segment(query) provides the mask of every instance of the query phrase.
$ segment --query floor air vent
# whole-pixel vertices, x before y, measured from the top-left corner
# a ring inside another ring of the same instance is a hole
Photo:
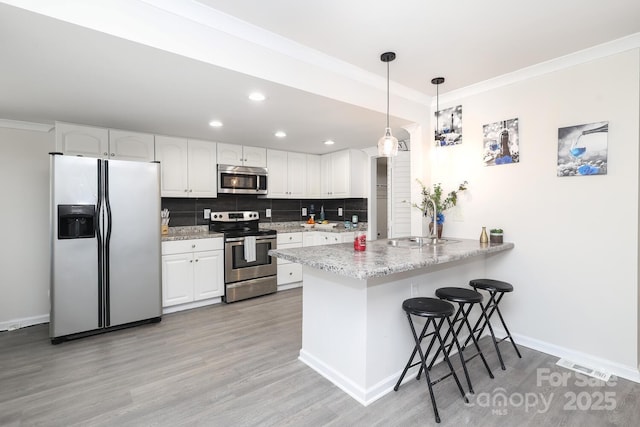
[[[606,372],[602,370],[597,370],[577,364],[571,361],[564,359],[559,359],[556,365],[587,375],[606,382],[610,379],[611,374]]]

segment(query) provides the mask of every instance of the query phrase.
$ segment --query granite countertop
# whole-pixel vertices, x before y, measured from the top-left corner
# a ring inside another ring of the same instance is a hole
[[[316,227],[308,228],[303,227],[301,221],[296,221],[292,222],[284,222],[264,223],[260,223],[259,226],[262,229],[270,229],[275,230],[279,233],[308,232],[318,231],[340,233],[358,231],[367,231],[367,222],[359,222],[357,229],[346,229],[343,222],[331,222],[332,224],[336,224],[336,226],[332,228],[327,227],[317,228]]]
[[[202,226],[195,226],[169,227],[169,235],[162,235],[162,241],[170,241],[183,240],[200,239],[209,238],[224,237],[223,233],[210,232],[207,225]]]
[[[301,226],[301,222],[294,222],[264,223],[259,224],[260,229],[268,229],[275,230],[279,233],[304,232],[320,231],[327,232],[333,232],[338,233],[358,231],[366,231],[367,227],[367,223],[359,223],[357,229],[345,229],[344,223],[337,223],[337,226],[333,228],[312,228],[308,229]],[[161,235],[163,241],[189,240],[194,239],[224,237],[223,233],[210,232],[207,225],[199,226],[183,226],[169,227],[169,235]]]
[[[343,276],[359,279],[365,279],[393,274],[464,259],[480,255],[499,252],[511,249],[515,247],[514,243],[492,244],[481,245],[477,239],[452,239],[456,242],[443,245],[415,247],[395,247],[390,245],[388,239],[367,241],[367,247],[365,251],[359,252],[354,251],[352,243],[337,244],[307,248],[278,249],[269,251],[269,255]]]

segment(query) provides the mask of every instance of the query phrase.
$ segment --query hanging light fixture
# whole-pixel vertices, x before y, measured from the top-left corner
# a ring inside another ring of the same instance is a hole
[[[438,145],[440,145],[439,132],[438,126],[439,124],[439,113],[440,115],[439,106],[439,85],[443,83],[444,83],[445,79],[444,77],[436,77],[431,80],[431,83],[436,85],[437,92],[436,101],[436,122],[435,137],[435,141],[437,141]]]
[[[396,156],[398,152],[398,139],[392,136],[389,121],[389,62],[394,60],[397,55],[393,52],[386,52],[381,55],[381,61],[386,62],[387,64],[387,118],[385,134],[378,142],[378,154],[382,157],[387,157]]]

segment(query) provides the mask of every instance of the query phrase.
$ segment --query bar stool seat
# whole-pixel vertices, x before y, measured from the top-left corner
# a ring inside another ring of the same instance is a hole
[[[435,293],[438,298],[458,304],[458,308],[453,318],[452,323],[454,325],[458,324],[457,329],[451,328],[446,334],[443,341],[447,343],[450,334],[454,335],[458,339],[465,324],[477,352],[467,358],[463,355],[464,346],[460,352],[460,358],[470,392],[474,393],[466,363],[479,355],[490,377],[494,378],[482,351],[474,335],[473,330],[469,322],[468,317],[475,304],[480,304],[483,299],[482,294],[476,291],[467,288],[453,287],[446,287],[442,288],[438,288]],[[452,339],[452,342],[445,345],[445,351],[447,355],[451,352],[454,343]],[[433,357],[429,366],[430,370],[440,353],[440,348]]]
[[[468,284],[476,290],[483,290],[489,293],[489,299],[485,305],[481,304],[484,316],[478,319],[473,329],[477,339],[479,340],[486,326],[488,327],[495,347],[502,370],[506,369],[504,363],[498,344],[505,340],[509,339],[518,357],[522,358],[518,348],[514,341],[506,324],[499,308],[499,304],[505,293],[513,292],[514,288],[510,283],[493,279],[481,278],[483,279],[473,279]],[[491,319],[494,313],[497,313],[506,334],[506,336],[500,339],[496,339],[490,319]],[[463,348],[468,344],[470,338],[467,338]]]
[[[397,391],[409,368],[420,365],[418,380],[420,376],[420,372],[424,371],[436,422],[440,423],[440,419],[433,391],[433,385],[452,375],[464,401],[468,403],[468,400],[448,356],[448,352],[442,350],[449,369],[449,373],[438,379],[432,381],[427,366],[427,357],[437,340],[438,349],[443,349],[445,344],[441,335],[441,329],[446,320],[448,333],[453,327],[450,317],[454,312],[454,306],[448,302],[440,299],[423,297],[409,298],[402,303],[402,307],[406,314],[415,344],[413,351],[403,371],[394,388]],[[411,316],[417,316],[427,319],[419,336],[416,332],[413,321]],[[422,340],[428,336],[432,337],[425,353],[422,348]],[[416,353],[418,353],[420,361],[413,363]],[[459,344],[454,334],[453,339],[459,350]],[[426,333],[430,325],[432,325],[432,332]]]

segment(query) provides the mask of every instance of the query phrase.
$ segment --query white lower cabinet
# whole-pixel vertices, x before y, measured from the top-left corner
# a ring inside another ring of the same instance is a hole
[[[355,232],[340,232],[342,233],[333,232],[307,231],[309,232],[278,233],[277,238],[277,245],[278,249],[309,247],[349,242],[353,241]],[[277,278],[278,286],[285,285],[302,281],[302,265],[278,258],[277,261]]]
[[[342,243],[349,242],[354,239],[355,233],[353,232],[330,232],[312,231],[304,233],[303,240],[303,247],[308,247],[322,245]]]
[[[183,240],[162,242],[162,273],[163,307],[167,307],[200,301],[223,296],[224,292],[224,254],[222,237],[205,239]]]
[[[278,286],[286,285],[302,281],[302,267],[300,264],[292,263],[289,261],[278,258],[277,261],[277,282]],[[297,248],[302,247],[303,241],[303,232],[295,232],[293,233],[279,233],[277,236],[277,245],[278,249]]]

